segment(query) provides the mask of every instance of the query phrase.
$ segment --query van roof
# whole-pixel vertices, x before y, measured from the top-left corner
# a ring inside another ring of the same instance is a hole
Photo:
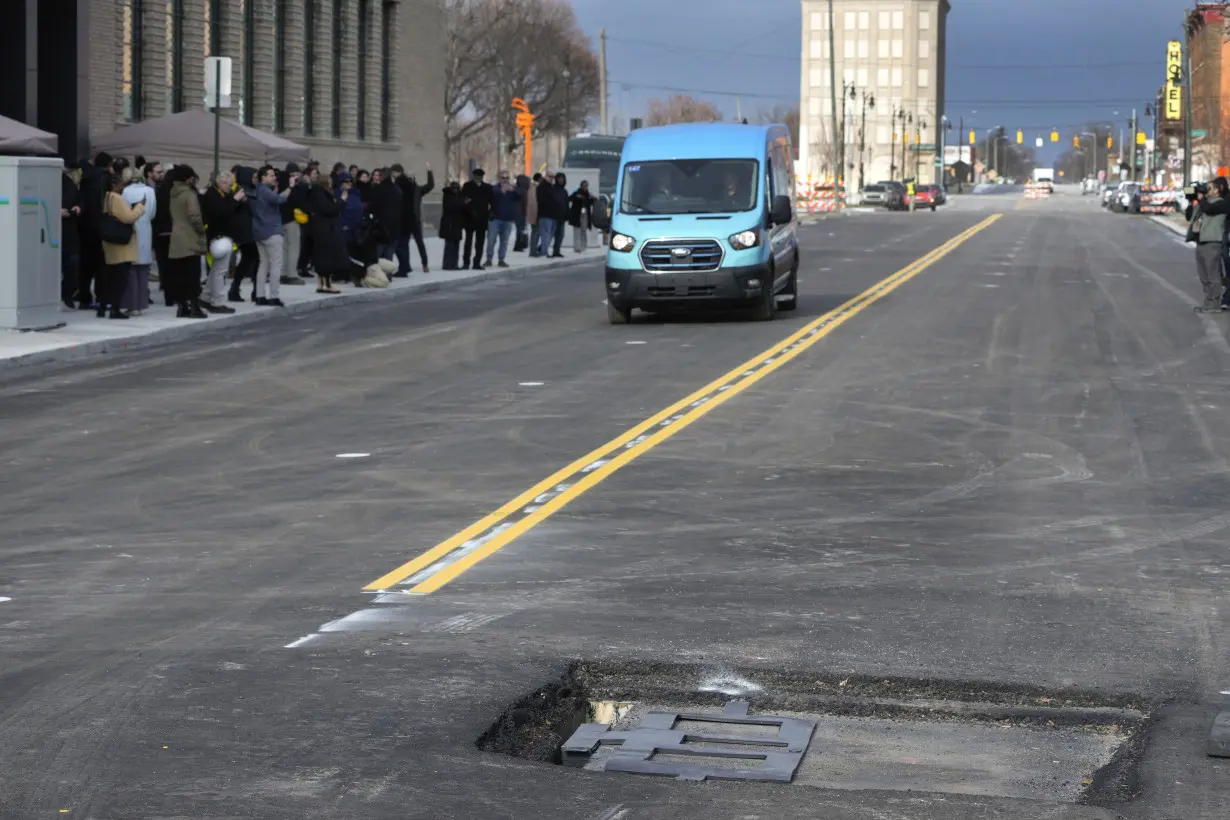
[[[783,126],[762,124],[720,123],[696,123],[671,125],[638,129],[627,136],[622,153],[623,162],[659,159],[714,159],[738,157],[761,158],[764,152],[767,135],[777,127],[785,131]]]

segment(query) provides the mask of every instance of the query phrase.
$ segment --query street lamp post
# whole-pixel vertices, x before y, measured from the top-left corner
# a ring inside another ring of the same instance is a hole
[[[869,93],[865,91],[862,94],[862,110],[859,137],[860,142],[859,155],[859,187],[861,191],[865,185],[865,160],[866,142],[865,137],[866,115],[868,104],[874,111],[875,105],[875,100],[874,93]]]
[[[904,110],[898,113],[902,128],[902,161],[901,165],[902,173],[902,180],[904,181],[906,177],[906,166],[909,137],[909,127],[913,125],[913,114],[907,114]]]
[[[927,126],[926,121],[920,117],[915,145],[916,151],[915,175],[914,177],[916,185],[919,183],[920,177],[922,148],[921,143],[922,135]]]
[[[565,66],[562,75],[565,82],[565,101],[566,105],[565,120],[565,141],[571,138],[571,95],[570,80],[571,76],[570,65],[570,55],[565,55]]]

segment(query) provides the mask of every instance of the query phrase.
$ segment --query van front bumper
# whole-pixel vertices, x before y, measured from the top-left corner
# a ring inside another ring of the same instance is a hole
[[[724,267],[712,272],[660,273],[606,267],[605,275],[607,300],[614,306],[621,309],[635,308],[650,312],[737,309],[754,306],[764,298],[764,290],[773,286],[771,269],[767,263],[741,267]]]

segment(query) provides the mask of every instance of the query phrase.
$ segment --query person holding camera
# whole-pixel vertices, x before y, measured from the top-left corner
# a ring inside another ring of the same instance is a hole
[[[1193,191],[1195,198],[1187,208],[1191,217],[1186,240],[1196,243],[1197,272],[1203,291],[1203,303],[1193,308],[1197,313],[1217,313],[1222,311],[1222,298],[1225,291],[1225,273],[1222,260],[1226,229],[1226,215],[1230,213],[1230,202],[1227,198],[1227,190],[1230,185],[1224,177],[1217,177],[1210,187],[1198,184]]]

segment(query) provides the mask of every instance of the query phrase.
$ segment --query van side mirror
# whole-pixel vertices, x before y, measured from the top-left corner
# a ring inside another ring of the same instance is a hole
[[[592,223],[594,227],[600,230],[605,231],[610,228],[611,220],[611,201],[606,195],[600,195],[592,211],[591,216]]]
[[[790,223],[793,219],[793,210],[790,197],[786,195],[778,195],[773,198],[770,218],[774,225],[782,225]]]

